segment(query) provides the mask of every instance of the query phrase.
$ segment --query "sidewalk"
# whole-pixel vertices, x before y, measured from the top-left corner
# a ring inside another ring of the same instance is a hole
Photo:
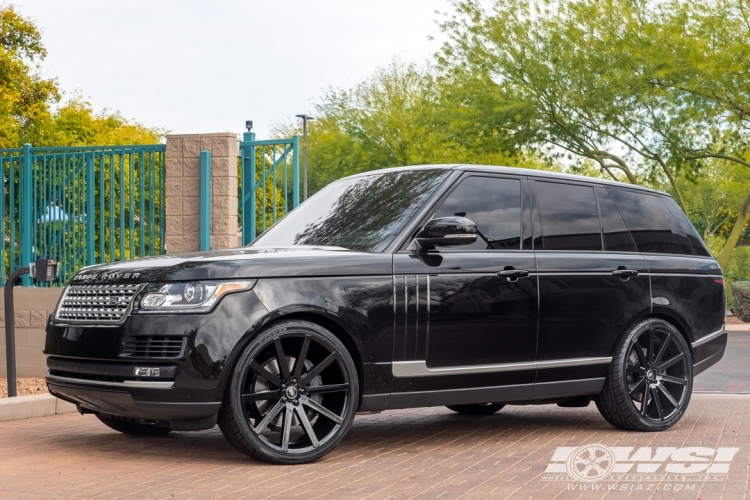
[[[344,499],[423,498],[427,499],[554,498],[743,498],[748,494],[748,462],[750,458],[750,396],[695,394],[685,417],[672,429],[659,433],[624,432],[609,426],[594,407],[565,409],[554,406],[506,407],[493,417],[464,417],[443,408],[392,411],[357,418],[346,440],[321,461],[301,466],[272,466],[251,460],[230,447],[217,429],[195,433],[177,433],[161,438],[137,438],[121,435],[100,424],[93,416],[64,415],[0,423],[0,498],[257,498]],[[616,450],[618,470],[657,467],[658,473],[642,475],[636,480],[604,480],[592,483],[570,481],[566,475],[544,473],[564,468],[564,455],[577,446],[599,443]],[[673,474],[667,479],[659,476],[670,466],[674,471],[697,465],[705,471],[709,464],[716,470],[727,469],[729,474]],[[713,455],[716,448],[739,448],[730,459],[720,463]]]

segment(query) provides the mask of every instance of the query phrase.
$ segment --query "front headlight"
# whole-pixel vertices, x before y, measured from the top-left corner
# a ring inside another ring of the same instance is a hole
[[[252,289],[257,280],[241,280],[243,281],[220,282],[200,282],[178,283],[152,284],[147,285],[139,296],[133,308],[134,314],[187,313],[202,313],[209,312],[222,297],[227,294]]]

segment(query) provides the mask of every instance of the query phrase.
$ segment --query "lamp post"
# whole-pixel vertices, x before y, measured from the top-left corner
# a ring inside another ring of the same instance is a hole
[[[303,123],[303,187],[304,200],[308,199],[307,198],[308,187],[307,176],[307,122],[314,120],[314,118],[305,114],[300,114],[295,116],[302,119]]]

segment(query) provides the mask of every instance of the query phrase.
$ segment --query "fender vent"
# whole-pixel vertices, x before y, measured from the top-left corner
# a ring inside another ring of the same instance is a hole
[[[145,358],[178,358],[182,353],[185,337],[179,336],[159,336],[124,336],[122,340],[121,351],[121,356]]]

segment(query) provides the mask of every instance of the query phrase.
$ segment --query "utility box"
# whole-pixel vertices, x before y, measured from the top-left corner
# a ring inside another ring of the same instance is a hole
[[[30,264],[30,275],[34,280],[36,282],[52,282],[57,280],[59,265],[59,261],[55,259],[37,259],[34,263]]]

